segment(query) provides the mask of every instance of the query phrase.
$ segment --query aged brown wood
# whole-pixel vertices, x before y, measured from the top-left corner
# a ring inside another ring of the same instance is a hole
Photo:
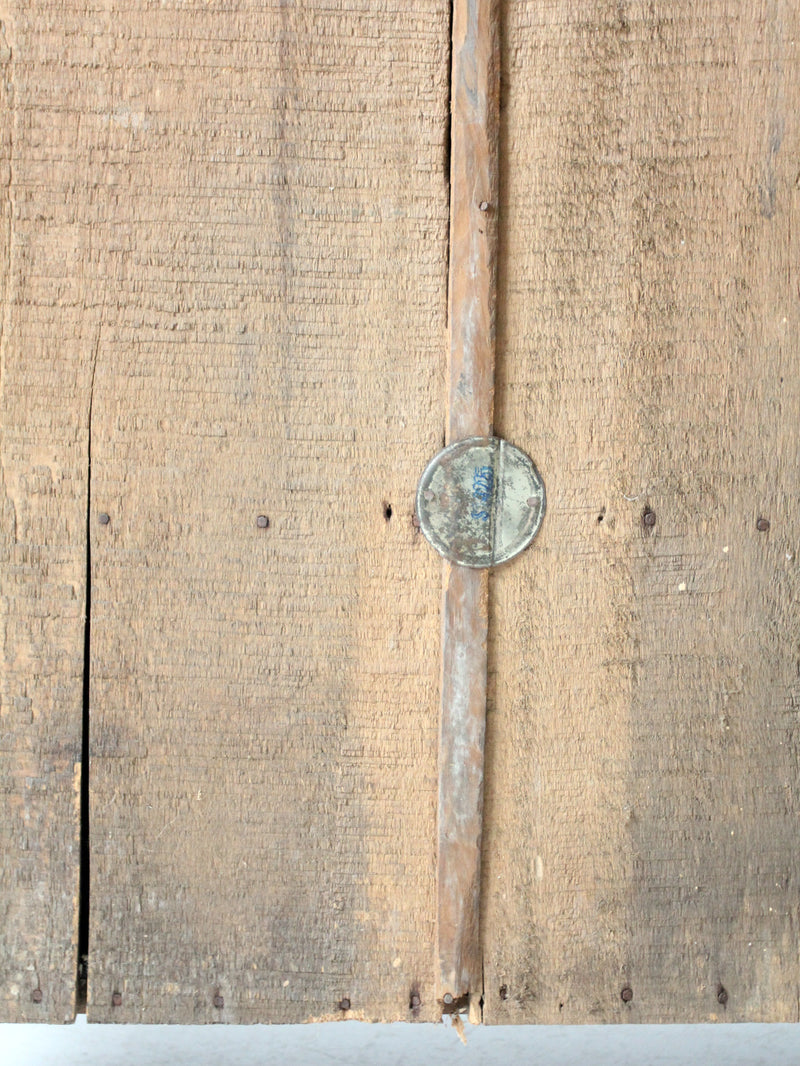
[[[86,228],[70,203],[73,188],[86,182],[88,170],[81,146],[91,82],[85,70],[62,62],[58,35],[44,33],[21,5],[4,6],[0,27],[0,508],[0,629],[3,638],[0,677],[0,1021],[70,1022],[75,1001],[79,857],[79,811],[86,548],[87,434],[92,355],[98,316],[90,298],[91,248]]]
[[[494,380],[498,93],[497,24],[495,0],[455,0],[453,18],[450,223],[448,412],[447,441],[491,434]],[[471,1016],[479,1016],[481,969],[479,933],[480,867],[486,678],[487,613],[487,573],[444,563],[440,752],[437,951],[439,962],[439,996],[446,1007],[459,1007],[471,996]]]
[[[93,511],[110,515],[109,525],[92,524],[92,900],[88,1016],[96,1021],[281,1022],[339,1018],[433,1020],[440,1012],[435,1000],[437,721],[440,564],[411,522],[417,474],[439,445],[444,413],[448,181],[444,166],[448,108],[449,12],[447,1],[197,5],[144,5],[130,0],[75,24],[86,63],[94,57],[98,115],[90,135],[93,180],[75,190],[75,213],[92,219],[91,240],[106,280],[93,410]]]
[[[494,387],[497,198],[498,170],[497,149],[499,82],[496,0],[456,0],[453,10],[452,47],[450,221],[448,412],[447,442],[491,433]]]
[[[349,1017],[435,1020],[449,987],[477,1002],[483,961],[487,1022],[799,1020],[798,901],[800,414],[797,187],[800,17],[795,4],[502,2],[505,85],[497,431],[535,456],[548,487],[549,513],[533,549],[492,578],[481,934],[477,927],[487,578],[468,570],[446,570],[442,703],[462,716],[437,723],[440,564],[411,525],[413,487],[445,420],[450,440],[491,429],[492,250],[499,197],[491,149],[492,112],[453,129],[450,386],[443,395],[447,236],[448,4],[426,1],[196,6],[33,2],[4,11],[0,39],[0,424],[2,625],[0,1006],[3,1020],[68,1021],[74,1012],[89,427],[92,439],[92,912],[90,1017],[118,1021],[280,1021]],[[494,53],[472,60],[466,3],[456,4],[453,111],[464,117]]]
[[[503,213],[496,430],[535,455],[548,490],[548,514],[533,550],[493,577],[483,898],[487,1022],[668,1022],[798,1020],[799,767],[798,600],[800,593],[800,346],[798,176],[800,153],[800,10],[796,4],[582,3],[504,3]]]

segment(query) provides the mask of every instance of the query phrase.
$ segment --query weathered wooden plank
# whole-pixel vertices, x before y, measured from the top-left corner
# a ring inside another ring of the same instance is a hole
[[[485,1018],[490,1022],[798,1020],[798,619],[800,508],[798,328],[798,7],[792,4],[544,2],[508,2],[504,4],[503,176],[496,429],[537,456],[548,490],[548,516],[533,548],[492,579],[484,870]]]
[[[92,430],[92,906],[88,1015],[96,1021],[294,1021],[315,1018],[433,1019],[435,1006],[437,724],[440,564],[412,524],[415,481],[441,440],[444,412],[448,179],[444,166],[448,115],[449,9],[445,1],[244,3],[224,6],[123,3],[86,21],[85,50],[102,61],[104,103],[93,143],[94,177],[92,242],[106,266],[105,307],[97,357]]]
[[[452,23],[451,160],[449,289],[449,335],[447,441],[491,435],[494,377],[496,278],[496,219],[499,80],[497,7],[494,0],[455,0]],[[438,994],[447,1010],[459,1010],[473,999],[471,1015],[477,1019],[482,988],[479,928],[481,841],[486,684],[488,574],[445,562],[444,573],[439,774],[437,952],[439,961]]]
[[[86,231],[70,204],[70,191],[87,177],[80,146],[81,112],[92,96],[85,70],[58,67],[61,49],[39,35],[36,16],[25,4],[4,5],[0,23],[0,502],[0,628],[3,634],[0,667],[0,776],[3,798],[0,816],[0,1021],[71,1021],[75,1005],[79,864],[79,810],[86,547],[87,423],[94,322],[83,267],[87,253]]]

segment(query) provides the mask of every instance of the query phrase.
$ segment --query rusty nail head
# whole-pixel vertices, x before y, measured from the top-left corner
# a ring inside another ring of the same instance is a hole
[[[724,1006],[728,1003],[728,992],[724,987],[720,987],[717,994],[717,999],[720,1004]]]
[[[265,515],[258,515],[256,522],[258,528],[264,529],[269,527],[269,518]]]
[[[655,526],[656,522],[656,514],[651,509],[647,508],[642,515],[642,520],[645,526],[651,528]]]
[[[349,1011],[351,1008],[351,1002],[349,998],[343,997],[339,1003],[339,1009],[342,1011]]]
[[[214,1007],[220,1009],[224,1007],[224,997],[218,993],[214,995],[213,1002]]]
[[[412,1009],[416,1009],[420,1007],[421,1003],[421,999],[419,993],[413,993],[410,998],[410,1005]]]
[[[483,201],[479,204],[479,208],[481,212],[487,212],[490,206],[488,201]]]
[[[770,527],[770,523],[768,519],[761,516],[757,521],[756,526],[758,531],[763,532],[769,531]]]
[[[31,997],[33,1002],[37,1004],[41,1003],[43,999],[43,995],[42,990],[38,988],[33,990]]]
[[[443,1002],[447,1005],[451,1005],[453,1002],[453,995],[448,992],[443,995]]]
[[[632,1001],[633,997],[633,989],[629,986],[625,986],[621,991],[621,998],[623,1002],[628,1003]]]
[[[122,1005],[122,994],[116,990],[112,995],[112,1007],[118,1007]]]
[[[110,522],[110,516],[106,513],[99,513],[98,520],[101,525],[108,525]]]

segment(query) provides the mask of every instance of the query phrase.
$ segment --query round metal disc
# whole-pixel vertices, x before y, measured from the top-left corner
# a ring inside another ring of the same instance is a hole
[[[530,458],[518,448],[499,438],[476,437],[459,441],[442,450],[427,466],[419,482],[416,505],[421,530],[436,550],[450,561],[473,568],[488,568],[508,561],[528,546],[540,527],[545,509],[544,485]]]

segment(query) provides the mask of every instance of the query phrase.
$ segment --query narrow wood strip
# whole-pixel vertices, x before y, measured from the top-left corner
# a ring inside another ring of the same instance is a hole
[[[497,153],[498,104],[497,21],[494,0],[456,0],[453,17],[452,114],[451,139],[451,227],[449,290],[450,349],[449,354],[448,442],[471,436],[491,434],[494,370]],[[485,713],[488,573],[445,563],[444,586],[439,789],[438,922],[439,996],[447,1009],[458,1009],[482,991],[479,933],[479,898]]]
[[[453,54],[451,108],[451,174],[449,316],[450,331],[448,441],[491,433],[494,385],[497,195],[498,180],[497,153],[499,70],[497,65],[498,37],[495,0],[456,0],[453,17]]]

